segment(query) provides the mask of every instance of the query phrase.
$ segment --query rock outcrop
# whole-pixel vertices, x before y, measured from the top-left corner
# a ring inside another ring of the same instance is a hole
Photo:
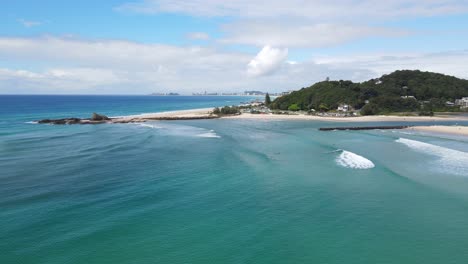
[[[91,118],[89,119],[92,121],[99,121],[110,120],[110,118],[105,115],[97,114],[98,113],[93,113]]]
[[[166,120],[189,120],[210,119],[214,119],[220,117],[215,115],[195,116],[170,116],[148,117],[128,117],[114,118],[110,118],[105,115],[93,113],[90,119],[86,119],[74,118],[52,119],[47,119],[36,121],[40,124],[68,125],[75,124],[83,124],[81,125],[90,124],[94,124],[115,123],[113,124],[122,123],[136,123],[149,121]]]
[[[104,123],[111,122],[110,118],[104,115],[93,113],[90,119],[73,118],[53,119],[49,119],[39,120],[38,123],[41,124],[49,124],[60,125],[81,124],[100,124]]]
[[[80,124],[82,120],[83,119],[77,118],[65,118],[61,119],[49,119],[39,120],[38,123],[41,124],[54,124],[58,125],[73,124]]]

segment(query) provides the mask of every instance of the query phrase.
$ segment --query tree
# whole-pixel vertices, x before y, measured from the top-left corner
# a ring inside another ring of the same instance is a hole
[[[268,106],[271,104],[271,100],[270,97],[268,93],[266,93],[265,100],[265,105]]]
[[[239,107],[235,106],[225,106],[221,108],[216,107],[215,109],[214,107],[213,114],[215,114],[220,116],[225,115],[232,115],[239,114],[240,112]]]
[[[321,103],[319,106],[319,110],[322,111],[326,112],[327,111],[329,110],[328,106],[324,103]]]
[[[368,103],[370,104],[366,104],[361,110],[361,115],[374,115],[378,113],[379,111],[378,106],[373,103]]]
[[[288,109],[288,110],[293,111],[299,111],[300,109],[300,108],[297,104],[293,104],[289,106]]]

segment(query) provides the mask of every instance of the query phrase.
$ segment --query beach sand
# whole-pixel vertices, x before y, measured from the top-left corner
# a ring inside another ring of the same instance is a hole
[[[132,122],[145,121],[153,119],[164,118],[178,118],[182,119],[187,118],[202,118],[206,117],[206,118],[210,117],[213,110],[213,108],[202,108],[198,109],[183,110],[163,112],[153,113],[148,113],[136,115],[122,116],[112,117],[113,122],[126,122],[130,121]]]
[[[309,120],[326,121],[349,122],[375,122],[398,121],[405,121],[409,122],[414,121],[424,121],[428,122],[435,121],[468,121],[468,117],[460,116],[435,116],[431,117],[425,116],[386,116],[382,115],[374,116],[367,116],[345,117],[324,117],[320,116],[297,114],[299,115],[286,115],[264,114],[254,114],[244,113],[237,116],[228,116],[222,118],[233,119],[249,119],[272,120]]]
[[[418,126],[407,128],[409,130],[427,132],[431,132],[449,134],[468,136],[468,126],[441,126],[438,125],[434,126]]]
[[[387,122],[391,121],[402,122],[414,122],[423,121],[427,122],[448,121],[468,121],[468,116],[435,116],[431,117],[423,116],[385,116],[381,115],[377,116],[338,117],[332,117],[330,116],[326,117],[300,114],[294,115],[259,114],[242,113],[241,115],[227,116],[222,117],[222,119],[241,119],[264,120],[300,120],[346,122]],[[137,115],[113,117],[113,121],[130,121],[135,122],[142,121],[155,120],[159,118],[172,118],[176,119],[178,118],[182,119],[187,118],[208,118],[213,117],[212,112],[213,108],[204,108],[200,109],[195,109],[175,111],[154,113],[149,113]]]

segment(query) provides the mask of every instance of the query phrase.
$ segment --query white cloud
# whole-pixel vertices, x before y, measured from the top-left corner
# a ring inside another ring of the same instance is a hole
[[[209,34],[202,32],[192,32],[187,35],[187,36],[189,39],[198,40],[206,40],[210,39],[210,38]]]
[[[220,40],[221,43],[234,44],[246,44],[258,46],[263,46],[267,44],[279,47],[325,47],[339,44],[360,38],[371,36],[381,36],[385,37],[392,36],[402,36],[409,33],[402,30],[370,27],[359,25],[316,24],[308,25],[272,22],[244,22],[227,25],[223,27],[228,36]]]
[[[303,62],[287,61],[288,49],[265,46],[256,56],[240,52],[228,52],[211,48],[193,47],[184,47],[155,44],[146,44],[124,41],[105,40],[97,41],[52,37],[39,38],[0,38],[0,61],[8,61],[14,64],[17,69],[0,68],[0,93],[95,93],[118,94],[124,93],[143,94],[154,92],[174,91],[187,94],[203,91],[229,92],[253,89],[273,92],[304,87],[328,77],[332,79],[350,79],[356,81],[363,81],[399,69],[417,69],[440,72],[468,79],[468,51],[458,51],[423,54],[400,53],[390,54],[366,54],[344,57],[327,57],[323,56]]]
[[[18,19],[17,21],[25,27],[27,27],[28,28],[42,25],[42,22],[36,21],[27,20],[23,19]]]
[[[260,0],[244,0],[230,1],[208,0],[142,0],[127,3],[117,7],[118,10],[125,11],[154,14],[161,13],[175,13],[209,17],[220,16],[259,18],[286,17],[300,17],[310,19],[315,19],[326,20],[331,19],[364,20],[372,18],[377,19],[419,16],[429,16],[459,14],[468,12],[468,1],[462,0],[391,0],[376,2],[373,0],[362,0],[358,1],[350,0],[291,0],[287,1],[281,0],[271,0],[267,2]]]
[[[195,67],[205,67],[203,65],[216,64],[223,68],[228,68],[231,63],[246,62],[249,56],[234,52],[221,52],[215,49],[192,46],[183,47],[159,44],[144,44],[135,42],[115,40],[85,40],[73,38],[61,38],[48,36],[38,38],[0,38],[0,60],[5,59],[22,61],[30,63],[46,61],[50,64],[57,64],[93,68],[99,67],[108,68],[143,70],[153,69],[160,65],[167,68],[173,68],[173,66]]]
[[[121,11],[151,14],[169,13],[203,17],[228,17],[230,21],[220,27],[226,35],[219,42],[225,44],[242,44],[260,47],[267,45],[292,48],[297,47],[306,48],[325,47],[349,42],[358,39],[369,37],[399,37],[414,33],[413,31],[402,26],[395,28],[384,26],[386,21],[405,19],[413,19],[422,17],[443,16],[468,13],[468,0],[390,0],[377,2],[373,0],[288,0],[271,0],[267,2],[263,0],[242,0],[230,1],[208,0],[139,0],[120,5],[117,9]]]
[[[343,57],[324,57],[316,59],[315,62],[320,65],[326,65],[336,70],[353,68],[357,71],[360,69],[368,69],[373,71],[378,76],[398,70],[404,69],[428,71],[443,73],[463,78],[468,79],[468,65],[465,64],[468,59],[468,50],[461,51],[453,51],[434,53],[420,53],[380,54],[375,54],[359,55]]]
[[[187,93],[203,90],[214,91],[221,89],[238,89],[246,78],[244,68],[250,59],[250,55],[236,52],[225,52],[210,48],[195,47],[191,46],[184,47],[156,44],[144,44],[126,41],[108,40],[93,41],[78,39],[52,37],[48,36],[37,38],[0,38],[0,61],[10,61],[25,68],[37,68],[41,70],[28,71],[28,76],[22,75],[18,72],[2,72],[4,81],[8,76],[8,82],[0,83],[0,93],[10,85],[34,87],[50,86],[58,91],[81,87],[85,89],[94,87],[96,93],[103,92],[116,92],[105,90],[109,86],[115,87],[125,85],[123,92],[143,93],[155,91],[165,91],[169,89]],[[46,67],[42,66],[44,61],[48,63]]]
[[[7,92],[11,91],[12,93],[19,92],[18,89],[24,89],[28,91],[40,92],[63,93],[94,93],[93,88],[100,87],[117,85],[123,85],[131,82],[112,70],[106,69],[80,68],[54,68],[38,72],[34,72],[25,70],[12,70],[0,68],[0,92]]]
[[[281,49],[273,48],[269,46],[265,46],[255,57],[255,58],[251,60],[247,66],[247,72],[249,76],[256,77],[269,74],[273,72],[279,68],[283,64],[287,58],[288,54],[288,49]]]

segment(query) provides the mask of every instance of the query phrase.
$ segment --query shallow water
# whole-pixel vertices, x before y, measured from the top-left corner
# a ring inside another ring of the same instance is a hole
[[[462,137],[435,135],[394,130],[320,132],[318,128],[335,124],[314,121],[207,120],[151,122],[140,124],[57,126],[24,123],[39,116],[34,101],[20,103],[21,108],[10,105],[8,118],[2,120],[0,136],[0,263],[465,263],[468,258],[468,161],[468,140]],[[146,105],[138,112],[138,103],[130,103],[133,113],[148,112]],[[56,110],[56,117],[75,111],[64,106],[62,110]]]

